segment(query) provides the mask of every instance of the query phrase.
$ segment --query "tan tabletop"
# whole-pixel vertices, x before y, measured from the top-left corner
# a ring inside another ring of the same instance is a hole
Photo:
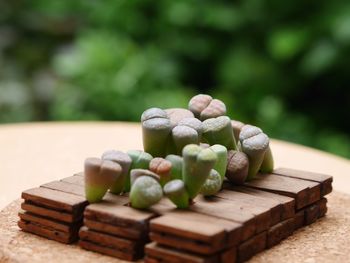
[[[130,123],[82,122],[72,123],[39,123],[8,125],[0,125],[0,209],[19,197],[23,190],[51,181],[65,177],[82,170],[84,158],[91,156],[100,156],[102,152],[108,149],[126,150],[131,149],[142,149],[142,141],[140,125]],[[256,256],[252,261],[263,262],[268,261],[275,262],[276,257],[285,262],[317,262],[321,261],[330,262],[336,258],[349,260],[346,255],[350,252],[350,202],[350,196],[339,193],[341,192],[350,194],[350,161],[339,157],[306,147],[272,139],[271,145],[275,159],[276,167],[286,167],[330,174],[334,176],[334,189],[336,193],[329,195],[329,212],[327,217],[319,222],[298,232],[277,246]],[[52,261],[62,262],[62,257],[56,258],[58,252],[67,252],[66,259],[82,262],[88,260],[115,261],[110,258],[89,252],[81,253],[80,249],[74,246],[68,246],[34,236],[21,233],[16,225],[17,218],[15,213],[19,206],[17,201],[0,213],[0,261],[17,258],[21,262],[30,260],[26,256],[32,256],[33,252],[37,252],[41,254],[36,256],[36,261],[48,262]],[[48,255],[56,255],[53,259]],[[73,256],[79,256],[80,260]],[[32,244],[24,247],[28,243]]]

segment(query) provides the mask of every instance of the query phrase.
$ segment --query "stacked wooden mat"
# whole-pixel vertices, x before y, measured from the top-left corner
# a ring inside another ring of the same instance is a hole
[[[259,252],[275,245],[301,227],[312,223],[326,214],[327,208],[325,195],[332,191],[332,176],[288,169],[277,169],[271,174],[259,175],[258,178],[241,186],[234,186],[225,181],[224,189],[215,196],[210,198],[197,197],[194,204],[187,210],[178,210],[166,198],[157,204],[149,211],[141,211],[128,207],[128,197],[107,194],[103,202],[89,205],[84,197],[84,181],[82,173],[23,192],[22,197],[24,201],[22,205],[23,211],[19,212],[20,220],[18,224],[23,230],[64,243],[73,242],[80,238],[78,245],[86,249],[127,260],[134,260],[144,257],[146,262],[243,262]]]

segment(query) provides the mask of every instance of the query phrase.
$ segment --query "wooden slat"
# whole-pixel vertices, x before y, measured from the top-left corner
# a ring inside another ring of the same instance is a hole
[[[114,236],[109,234],[105,234],[101,232],[94,231],[89,229],[85,226],[82,226],[79,231],[79,235],[80,239],[98,244],[102,246],[105,246],[118,249],[119,250],[126,252],[134,253],[137,251],[143,250],[143,247],[144,243]]]
[[[84,186],[85,182],[84,184],[84,178],[83,176],[75,175],[73,176],[71,176],[61,179],[61,181],[69,183],[78,185],[83,186]]]
[[[149,235],[150,239],[158,244],[159,244],[176,249],[178,249],[196,253],[203,255],[210,255],[219,251],[223,248],[223,244],[212,244],[203,242],[199,242],[192,239],[185,239],[177,236],[159,232],[158,231],[156,232],[151,232]]]
[[[289,196],[295,198],[296,202],[296,208],[300,209],[319,200],[320,199],[321,185],[320,183],[310,181],[272,174],[258,174],[256,179],[245,183],[244,185],[250,187],[283,195]]]
[[[136,260],[142,257],[142,254],[133,254],[129,252],[125,252],[118,250],[117,249],[104,246],[101,246],[92,242],[84,240],[79,240],[79,246],[87,250],[93,251],[96,252],[110,256],[125,260],[132,261]]]
[[[305,222],[305,209],[301,209],[303,210],[299,211],[295,214],[294,221],[294,230],[296,230],[304,226]]]
[[[147,257],[156,259],[157,260],[161,262],[177,263],[181,262],[192,263],[214,263],[219,262],[219,258],[218,255],[210,256],[212,257],[206,256],[201,256],[194,254],[167,248],[158,245],[154,242],[151,243],[146,245],[145,248],[145,252],[147,256]]]
[[[198,220],[198,218],[191,219],[190,216],[176,216],[169,214],[171,215],[165,215],[151,220],[150,227],[151,231],[154,232],[166,233],[172,235],[188,239],[210,244],[222,244],[226,237],[225,228],[219,225],[215,224],[211,222],[206,222],[203,220]]]
[[[155,217],[156,215],[150,212],[134,209],[130,207],[124,206],[126,197],[118,196],[118,200],[119,204],[114,202],[106,202],[106,201],[94,204],[90,204],[85,210],[84,214],[84,218],[117,226],[130,228],[137,229],[141,231],[146,231],[148,228],[148,224],[149,220]]]
[[[77,240],[78,238],[78,232],[75,233],[77,234],[71,234],[59,231],[54,229],[43,227],[38,224],[22,220],[20,220],[19,222],[18,220],[18,225],[23,231],[38,235],[43,237],[57,241],[63,243],[71,243]]]
[[[267,234],[266,232],[263,232],[259,234],[246,241],[240,245],[239,244],[238,251],[237,262],[243,262],[249,259],[256,254],[262,251],[266,248]]]
[[[54,209],[58,211],[63,211],[71,213],[74,215],[82,214],[84,209],[87,204],[88,204],[87,200],[83,197],[46,188],[38,187],[40,188],[33,188],[22,192],[22,198],[35,204],[42,205],[46,207]]]
[[[319,217],[320,211],[319,209],[320,207],[318,203],[315,203],[305,208],[305,219],[304,223],[305,225],[309,225],[315,222]]]
[[[242,239],[246,240],[251,237],[258,232],[257,229],[267,228],[270,222],[269,213],[263,213],[259,216],[255,216],[252,212],[240,208],[240,206],[235,205],[234,202],[225,200],[218,198],[213,198],[204,200],[204,198],[199,196],[196,200],[194,205],[192,205],[190,209],[195,212],[219,218],[236,222],[242,224]]]
[[[267,248],[271,248],[273,246],[277,245],[278,243],[292,234],[294,230],[294,224],[295,226],[294,218],[290,218],[277,224],[269,229],[267,232]]]
[[[264,191],[252,188],[241,186],[235,186],[226,181],[223,185],[224,189],[231,190],[244,193],[266,199],[273,200],[280,203],[281,209],[281,216],[280,221],[286,220],[286,219],[294,217],[295,213],[295,201],[293,198],[286,196],[269,192]]]
[[[41,187],[59,191],[76,195],[80,196],[85,197],[85,190],[83,186],[66,182],[64,181],[52,181],[54,182],[47,183],[40,186]]]
[[[271,199],[262,198],[260,197],[236,191],[222,190],[216,194],[217,197],[232,201],[237,205],[241,206],[241,209],[245,209],[250,211],[256,216],[260,216],[265,212],[269,218],[267,223],[269,222],[270,224],[259,229],[257,226],[257,233],[261,232],[265,230],[270,226],[274,225],[281,221],[282,208],[279,202]]]
[[[59,231],[67,233],[71,233],[75,231],[82,225],[82,222],[78,222],[73,224],[70,224],[62,222],[55,220],[49,219],[46,217],[41,216],[22,211],[19,211],[18,216],[19,214],[20,219],[41,225],[41,226],[49,228],[52,228]]]
[[[273,171],[274,174],[276,174],[289,177],[302,179],[310,181],[317,182],[321,184],[321,196],[323,196],[329,194],[332,190],[332,185],[333,177],[328,175],[317,173],[292,169],[286,168],[278,168]]]
[[[141,231],[137,229],[131,228],[133,227],[117,226],[87,219],[84,219],[84,225],[88,227],[88,228],[96,231],[113,235],[124,238],[136,240],[141,239],[146,239],[148,235],[148,231]]]
[[[319,202],[319,218],[324,217],[327,212],[327,200],[326,198],[322,198]]]
[[[237,258],[237,249],[236,247],[232,247],[220,253],[220,263],[235,263]]]

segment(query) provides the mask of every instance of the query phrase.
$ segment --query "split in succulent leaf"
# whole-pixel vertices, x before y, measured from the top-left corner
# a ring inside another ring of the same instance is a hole
[[[155,157],[163,157],[166,155],[167,145],[170,138],[171,131],[172,127],[170,121],[167,117],[155,117],[150,119],[142,118],[145,119],[142,123],[142,128],[143,142],[144,150],[149,153]],[[148,115],[144,113],[146,116]]]
[[[193,97],[192,97],[189,103],[189,110],[193,112],[196,118],[200,119],[201,120],[205,120],[210,118],[214,118],[220,116],[222,116],[226,114],[226,108],[225,104],[221,101],[217,99],[213,99],[210,95],[200,94]]]
[[[220,144],[224,146],[229,150],[235,150],[236,148],[236,144],[231,124],[231,120],[226,116],[220,116],[220,117],[208,119],[203,122],[203,139],[208,143],[211,145],[218,144]]]
[[[248,155],[249,161],[248,180],[253,179],[259,171],[264,159],[267,150],[269,146],[269,139],[267,135],[263,133],[261,129],[255,126],[249,125],[245,125],[241,130],[240,135],[240,139],[242,151]]]
[[[163,192],[161,187],[159,183],[153,178],[149,176],[139,176],[132,185],[130,193],[130,198],[131,206],[135,208],[142,209],[146,209],[150,207],[160,201],[163,195]]]
[[[249,161],[247,155],[243,152],[236,151],[231,149],[228,153],[228,161],[226,173],[226,176],[230,182],[239,185],[244,183],[248,175],[249,163]]]
[[[109,160],[119,164],[122,168],[122,171],[120,175],[113,185],[110,189],[110,192],[114,194],[120,194],[124,189],[125,184],[128,179],[129,170],[132,162],[132,160],[129,155],[120,151],[111,150],[104,152],[102,155],[102,159],[105,160]]]
[[[169,119],[171,123],[172,127],[174,127],[178,125],[180,121],[186,118],[194,118],[194,114],[190,111],[186,109],[180,108],[170,108],[165,110]]]
[[[199,141],[201,141],[201,138],[203,130],[203,125],[201,121],[199,119],[195,118],[185,118],[180,121],[179,121],[178,125],[181,125],[190,127],[196,130],[198,135]]]
[[[189,196],[186,190],[185,185],[183,181],[178,179],[174,179],[176,180],[169,181],[163,188],[164,193],[177,207],[178,208],[184,209],[189,207],[190,202],[189,201]]]
[[[176,150],[176,154],[181,154],[184,147],[189,144],[199,144],[199,139],[198,134],[196,130],[190,127],[186,126],[179,125],[175,127],[174,127],[172,131],[172,139],[174,143]]]
[[[183,161],[184,159],[183,168],[183,179],[188,193],[190,198],[193,199],[199,192],[206,179],[207,179],[211,170],[214,166],[217,159],[216,153],[209,148],[203,149],[199,146],[195,144],[191,144],[184,147],[183,152]]]
[[[149,108],[142,113],[141,118],[141,123],[147,120],[155,118],[168,118],[168,116],[166,112],[162,109],[158,108]]]
[[[149,165],[149,170],[154,173],[158,175],[160,178],[159,183],[160,181],[161,186],[164,186],[167,182],[171,180],[171,175],[172,163],[169,161],[165,159],[158,157],[153,159],[152,159]]]
[[[151,171],[150,171],[146,169],[132,169],[130,172],[130,176],[131,188],[132,186],[136,180],[138,178],[142,176],[147,176],[151,177],[157,181],[159,184],[160,178],[160,176]]]
[[[85,188],[85,195],[87,200],[91,203],[97,202],[101,201],[108,190],[118,179],[122,172],[122,168],[119,164],[112,161],[106,160],[102,160],[98,158],[87,158],[84,163]]]

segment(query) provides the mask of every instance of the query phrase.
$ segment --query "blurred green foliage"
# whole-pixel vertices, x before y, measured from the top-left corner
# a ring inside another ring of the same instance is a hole
[[[43,0],[29,1],[0,1],[0,122],[11,122],[45,120],[119,120],[138,121],[143,110],[152,106],[167,108],[177,106],[186,107],[189,98],[196,93],[208,93],[223,100],[227,105],[230,117],[260,126],[272,137],[309,145],[350,158],[350,92],[348,87],[350,79],[350,2],[346,0],[324,1],[300,1],[255,0],[235,1],[183,0],[173,1],[127,0],[107,1],[89,0]]]

